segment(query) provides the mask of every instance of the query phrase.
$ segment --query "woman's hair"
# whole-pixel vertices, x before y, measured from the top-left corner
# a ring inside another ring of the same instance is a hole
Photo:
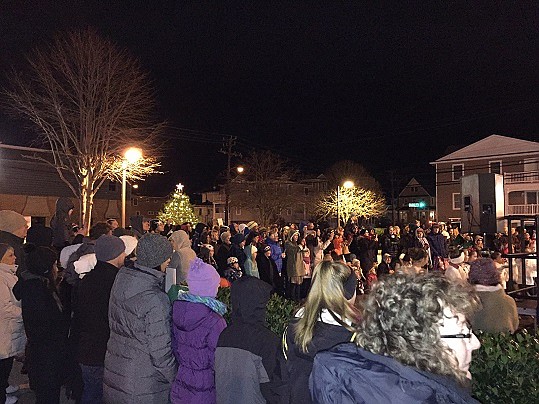
[[[315,267],[312,280],[311,288],[304,305],[304,311],[303,316],[296,325],[295,330],[295,342],[303,352],[307,352],[309,343],[312,341],[315,326],[321,315],[323,309],[327,309],[336,321],[352,332],[356,330],[344,321],[348,320],[354,324],[359,322],[360,315],[357,309],[346,300],[344,286],[351,274],[350,268],[342,262],[323,261]]]
[[[426,250],[423,248],[411,248],[409,249],[408,250],[408,254],[412,261],[416,262],[428,257]]]
[[[431,273],[425,275],[397,273],[381,279],[376,283],[364,304],[363,319],[359,326],[355,341],[360,346],[372,353],[389,356],[404,364],[426,371],[455,378],[460,384],[466,384],[466,372],[459,370],[457,359],[451,349],[441,341],[439,327],[443,319],[444,308],[448,308],[455,314],[462,314],[468,319],[481,303],[470,285],[461,283],[455,283],[439,274]]]
[[[254,231],[250,231],[246,237],[245,241],[245,245],[247,246],[251,244],[252,244],[253,241],[255,237],[259,236],[259,234],[258,233]]]

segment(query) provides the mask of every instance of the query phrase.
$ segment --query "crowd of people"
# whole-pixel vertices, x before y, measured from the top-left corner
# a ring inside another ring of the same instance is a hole
[[[59,198],[51,227],[27,225],[24,216],[12,211],[0,211],[0,320],[8,326],[0,330],[0,404],[16,402],[8,382],[14,359],[22,360],[38,404],[59,403],[61,386],[79,403],[214,403],[447,402],[456,403],[473,402],[469,389],[471,352],[480,346],[472,328],[495,332],[514,332],[518,326],[515,301],[505,294],[503,283],[507,278],[503,254],[507,252],[506,236],[497,235],[487,251],[481,235],[460,234],[457,228],[446,229],[445,224],[389,226],[382,235],[371,228],[362,228],[353,218],[343,227],[321,229],[315,222],[263,227],[254,222],[224,226],[185,223],[178,225],[132,216],[130,228],[120,228],[116,218],[94,224],[88,232],[73,226],[71,216],[73,205],[69,199]],[[273,292],[300,303],[282,336],[274,334],[266,325],[266,306]],[[230,324],[223,319],[228,307],[216,298],[219,287],[230,288],[232,310]],[[185,287],[172,291],[166,284],[167,279]],[[532,235],[526,247],[532,249],[534,244]]]

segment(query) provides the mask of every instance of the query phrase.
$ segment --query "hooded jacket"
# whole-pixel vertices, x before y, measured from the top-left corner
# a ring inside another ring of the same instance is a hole
[[[135,237],[138,239],[144,234],[143,225],[143,216],[135,215],[137,216],[132,216],[129,218],[131,227],[131,229],[133,232]]]
[[[266,244],[270,246],[271,250],[271,257],[275,263],[278,271],[280,274],[282,270],[283,261],[282,256],[282,251],[280,246],[278,242],[273,240],[269,237],[267,237],[266,240]]]
[[[478,403],[465,390],[461,388],[451,379],[404,365],[390,357],[374,354],[358,347],[352,343],[339,345],[325,352],[321,352],[316,356],[309,382],[312,399],[314,403],[336,403],[347,404],[358,403],[401,404],[424,403]]]
[[[135,264],[134,268],[121,268],[117,275],[111,290],[108,313],[110,332],[104,364],[103,392],[104,402],[118,404],[128,403],[135,404],[160,404],[168,402],[171,383],[176,375],[177,366],[172,351],[170,331],[170,302],[163,290],[165,273]]]
[[[292,320],[289,326],[285,332],[283,351],[286,357],[286,365],[289,379],[290,399],[290,403],[311,403],[308,383],[312,368],[314,359],[318,352],[327,350],[339,344],[350,341],[352,334],[348,329],[336,323],[328,312],[322,314],[321,318],[314,327],[313,337],[307,348],[307,352],[303,352],[295,342],[295,328],[300,318],[296,317]],[[302,315],[301,308],[296,315],[297,317]]]
[[[24,239],[17,236],[11,233],[6,231],[0,230],[0,243],[8,244],[14,249],[14,253],[16,257],[16,262],[15,262],[18,267],[16,273],[19,278],[26,270],[26,254],[24,248]]]
[[[263,251],[258,253],[256,260],[260,279],[272,286],[272,291],[276,292],[280,291],[281,287],[281,278],[277,269],[276,264],[271,257],[267,257]]]
[[[182,230],[178,230],[171,234],[170,238],[174,243],[175,249],[168,267],[176,269],[176,277],[177,283],[184,282],[187,280],[187,274],[192,261],[196,258],[196,253],[191,247],[191,243],[188,234]]]
[[[53,236],[53,246],[57,248],[62,248],[69,244],[70,234],[70,221],[69,210],[74,209],[74,205],[70,198],[62,197],[57,199],[55,213],[50,222],[50,227],[52,228]]]
[[[176,300],[173,306],[173,320],[172,333],[174,354],[178,361],[178,371],[171,390],[171,400],[172,404],[189,403],[211,404],[216,402],[216,395],[214,370],[215,350],[219,336],[226,327],[226,323],[223,317],[205,304],[188,301]]]
[[[274,377],[277,364],[277,355],[279,351],[280,341],[279,337],[266,327],[266,306],[270,297],[271,287],[261,280],[248,276],[244,276],[233,283],[231,287],[232,313],[231,325],[224,330],[220,335],[215,354],[215,375],[217,395],[217,402],[221,404],[253,404],[270,402],[275,402],[272,389],[277,382]],[[240,362],[243,366],[234,366]]]
[[[0,328],[0,359],[4,359],[12,357],[19,353],[24,352],[26,341],[22,315],[21,302],[14,297],[13,288],[17,281],[15,273],[17,266],[0,263],[0,324],[3,324]]]

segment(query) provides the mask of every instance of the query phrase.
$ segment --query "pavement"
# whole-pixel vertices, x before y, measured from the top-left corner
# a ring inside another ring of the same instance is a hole
[[[28,376],[21,374],[22,363],[14,361],[13,369],[10,375],[9,381],[10,385],[15,385],[19,386],[19,391],[13,395],[18,396],[18,404],[35,404],[36,401],[34,393],[30,390]],[[65,395],[65,391],[66,390],[62,389],[60,400],[60,404],[73,404],[76,402],[73,400],[68,400]]]

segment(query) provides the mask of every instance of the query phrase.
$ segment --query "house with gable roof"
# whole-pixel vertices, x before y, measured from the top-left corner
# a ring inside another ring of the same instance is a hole
[[[539,142],[525,140],[499,135],[492,135],[444,156],[430,163],[436,167],[436,204],[438,221],[461,221],[461,208],[462,204],[461,185],[461,177],[472,174],[492,173],[503,174],[505,215],[534,215],[539,214]]]
[[[415,220],[419,220],[423,224],[433,221],[435,217],[435,212],[436,208],[435,203],[435,197],[423,185],[418,182],[416,178],[412,178],[399,194],[397,200],[397,207],[399,218],[399,222],[404,223],[410,223]]]

